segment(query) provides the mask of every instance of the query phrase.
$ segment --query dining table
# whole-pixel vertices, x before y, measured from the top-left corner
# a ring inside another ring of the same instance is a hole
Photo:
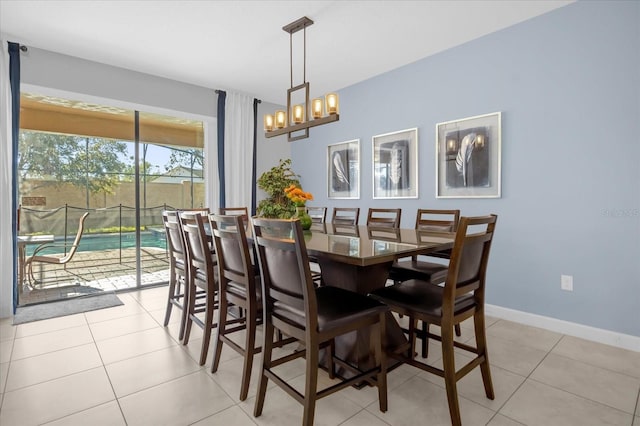
[[[365,295],[386,285],[393,262],[400,258],[430,253],[453,248],[455,233],[396,228],[340,225],[325,223],[314,224],[310,230],[305,232],[305,242],[308,254],[316,258],[321,270],[323,285],[335,286]],[[368,328],[337,337],[335,344],[335,352],[338,357],[361,369],[368,369],[375,365],[373,347],[371,337],[377,335]],[[386,340],[383,344],[388,352],[407,343],[407,339],[394,316],[389,312],[386,319]],[[349,370],[342,369],[336,373],[349,377]]]

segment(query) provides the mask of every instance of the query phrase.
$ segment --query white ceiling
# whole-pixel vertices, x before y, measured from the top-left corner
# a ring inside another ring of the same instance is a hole
[[[310,83],[312,96],[338,90],[374,76],[566,5],[572,1],[514,0],[480,1],[240,1],[175,1],[171,0],[113,1],[28,1],[0,0],[0,29],[5,40],[211,88],[245,92],[269,102],[284,104],[290,83],[289,58],[289,35],[280,28],[305,15],[316,22],[307,31],[307,79]],[[302,61],[296,61],[302,54],[302,31],[294,34],[294,85],[302,81]]]

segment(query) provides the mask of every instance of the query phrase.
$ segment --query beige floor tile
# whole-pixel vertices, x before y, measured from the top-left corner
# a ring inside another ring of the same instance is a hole
[[[195,372],[201,368],[189,355],[184,348],[176,345],[171,347],[110,364],[105,367],[117,396],[121,397]]]
[[[549,354],[536,370],[532,374],[530,378],[594,401],[598,402],[628,413],[633,415],[636,405],[638,392],[640,388],[640,380],[561,356],[553,354]]]
[[[89,326],[94,337],[95,341],[99,341],[109,339],[115,337],[150,329],[155,328],[159,325],[157,323],[148,313],[145,312],[128,317],[118,318],[91,324]]]
[[[0,393],[4,392],[6,383],[7,383],[8,372],[10,364],[10,363],[6,362],[8,363],[0,363]]]
[[[215,383],[203,370],[191,374],[127,396],[119,399],[121,407],[128,425],[132,426],[139,425],[188,425],[222,411],[234,405],[232,400],[227,396],[220,386]]]
[[[61,378],[5,393],[0,416],[0,425],[19,425],[23,426],[41,424],[111,401],[115,399],[110,383],[103,368],[97,368]]]
[[[87,323],[84,314],[75,314],[77,315],[72,315],[55,318],[43,321],[37,321],[21,324],[16,326],[16,338],[20,338],[49,332],[59,330],[86,325]]]
[[[14,339],[16,333],[17,327],[13,326],[12,323],[13,322],[5,321],[0,325],[0,342],[1,342]]]
[[[255,423],[252,419],[253,417],[245,413],[242,409],[235,405],[233,406],[193,424],[193,426],[219,426],[223,425],[244,426],[255,426]]]
[[[95,426],[125,426],[126,424],[119,407],[118,403],[115,400],[107,403],[79,412],[49,423],[44,424],[47,426],[84,426],[88,425]]]
[[[351,387],[345,389],[341,391],[343,395],[356,403],[360,406],[364,408],[378,401],[378,391],[376,387],[366,386],[364,388],[358,389]],[[387,384],[388,394],[389,394],[413,377],[419,374],[420,370],[408,365],[402,365],[389,372],[387,376]]]
[[[343,423],[341,423],[341,426],[387,426],[388,424],[366,410],[362,410],[352,417]]]
[[[389,394],[389,410],[385,413],[380,413],[375,403],[366,409],[390,425],[398,426],[424,424],[427,418],[429,425],[450,425],[451,423],[446,394],[443,388],[419,377],[414,377]],[[459,400],[462,423],[469,426],[476,425],[484,425],[493,417],[494,412],[461,396]]]
[[[264,408],[261,416],[253,419],[258,425],[281,425],[300,424],[303,414],[303,407],[279,387],[275,386],[267,389]],[[344,397],[340,391],[319,400],[316,405],[314,425],[339,425],[363,409],[349,399]],[[250,416],[253,412],[255,402],[255,395],[238,405]],[[303,375],[290,380],[290,384],[300,391],[304,388],[305,379]],[[330,382],[325,372],[319,372],[318,381],[318,388],[325,388]]]
[[[119,306],[91,311],[87,312],[84,314],[88,323],[92,324],[119,318],[127,317],[143,313],[146,310],[136,302],[130,301],[129,303],[125,302],[125,304]],[[124,296],[120,295],[118,297],[122,300]]]
[[[168,285],[144,289],[145,290],[136,290],[125,293],[123,293],[127,295],[138,301],[151,300],[149,299],[165,298],[165,302],[168,295]]]
[[[632,415],[578,396],[532,380],[527,380],[514,394],[500,411],[503,415],[527,425],[553,425],[574,426],[629,425],[632,420]]]
[[[604,368],[638,378],[640,378],[640,352],[636,352],[594,342],[570,336],[564,336],[558,345],[553,349],[553,353],[584,362],[588,364]]]
[[[504,369],[525,377],[529,375],[539,364],[548,352],[526,346],[513,344],[513,342],[496,336],[487,335],[487,342],[490,364]]]
[[[516,323],[504,320],[500,320],[488,327],[486,331],[488,335],[502,338],[523,346],[530,347],[545,351],[551,350],[558,342],[562,336],[561,334],[546,330],[526,325]]]
[[[149,313],[154,319],[158,324],[163,325],[166,311],[164,307],[162,309],[158,309],[149,311]],[[169,324],[180,324],[182,311],[174,306],[172,309],[171,314],[169,320]]]
[[[14,340],[12,339],[13,340],[8,340],[0,341],[0,363],[7,363],[10,361],[14,344]]]
[[[92,343],[93,339],[87,324],[81,326],[64,329],[15,339],[12,356],[12,360],[16,360],[24,358],[82,345]]]
[[[500,414],[496,414],[487,425],[488,426],[522,426],[523,424],[516,421]]]
[[[635,416],[633,426],[640,426],[640,416]]]
[[[95,344],[91,343],[83,345],[52,352],[36,356],[21,359],[12,362],[9,377],[8,375],[6,391],[10,391],[87,370],[102,366],[102,362],[99,355]]]
[[[494,400],[487,399],[479,366],[470,372],[456,383],[459,397],[463,397],[494,411],[498,411],[499,409],[525,380],[525,377],[516,374],[493,365],[491,367],[491,374],[494,391]],[[431,373],[424,372],[421,377],[444,388],[445,384],[444,379]],[[465,355],[456,355],[456,363],[458,369],[473,359]],[[442,368],[442,360],[440,360],[434,365],[438,368]]]
[[[96,342],[96,344],[105,365],[162,349],[177,345],[176,343],[166,331],[159,327],[130,334]]]

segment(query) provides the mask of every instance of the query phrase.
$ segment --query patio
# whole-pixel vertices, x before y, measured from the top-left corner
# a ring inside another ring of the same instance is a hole
[[[136,288],[136,261],[134,248],[120,249],[77,252],[73,259],[66,267],[47,265],[38,265],[34,273],[38,279],[42,278],[41,282],[30,284],[26,280],[19,294],[19,306],[64,299],[107,291],[130,289]],[[165,248],[143,247],[141,261],[142,270],[141,281],[141,286],[165,283],[169,281],[169,262]]]

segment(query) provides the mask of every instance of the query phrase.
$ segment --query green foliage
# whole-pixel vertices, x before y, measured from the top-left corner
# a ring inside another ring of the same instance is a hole
[[[202,170],[204,158],[201,149],[193,148],[187,149],[172,149],[169,160],[169,164],[165,166],[166,171],[170,171],[174,168],[181,166],[190,169],[194,168]]]
[[[291,168],[291,159],[284,160],[280,159],[278,166],[274,166],[268,171],[263,173],[257,181],[258,187],[267,193],[269,198],[260,201],[257,207],[257,214],[264,217],[273,218],[290,218],[295,212],[295,205],[285,194],[284,189],[293,184],[299,186],[300,184],[298,177]]]
[[[118,177],[124,170],[127,165],[123,160],[127,154],[126,143],[108,139],[71,136],[48,133],[24,131],[20,133],[19,144],[19,154],[18,169],[23,181],[34,179],[51,180],[56,184],[70,183],[78,187],[87,188],[92,193],[113,193],[115,187],[118,183]]]

